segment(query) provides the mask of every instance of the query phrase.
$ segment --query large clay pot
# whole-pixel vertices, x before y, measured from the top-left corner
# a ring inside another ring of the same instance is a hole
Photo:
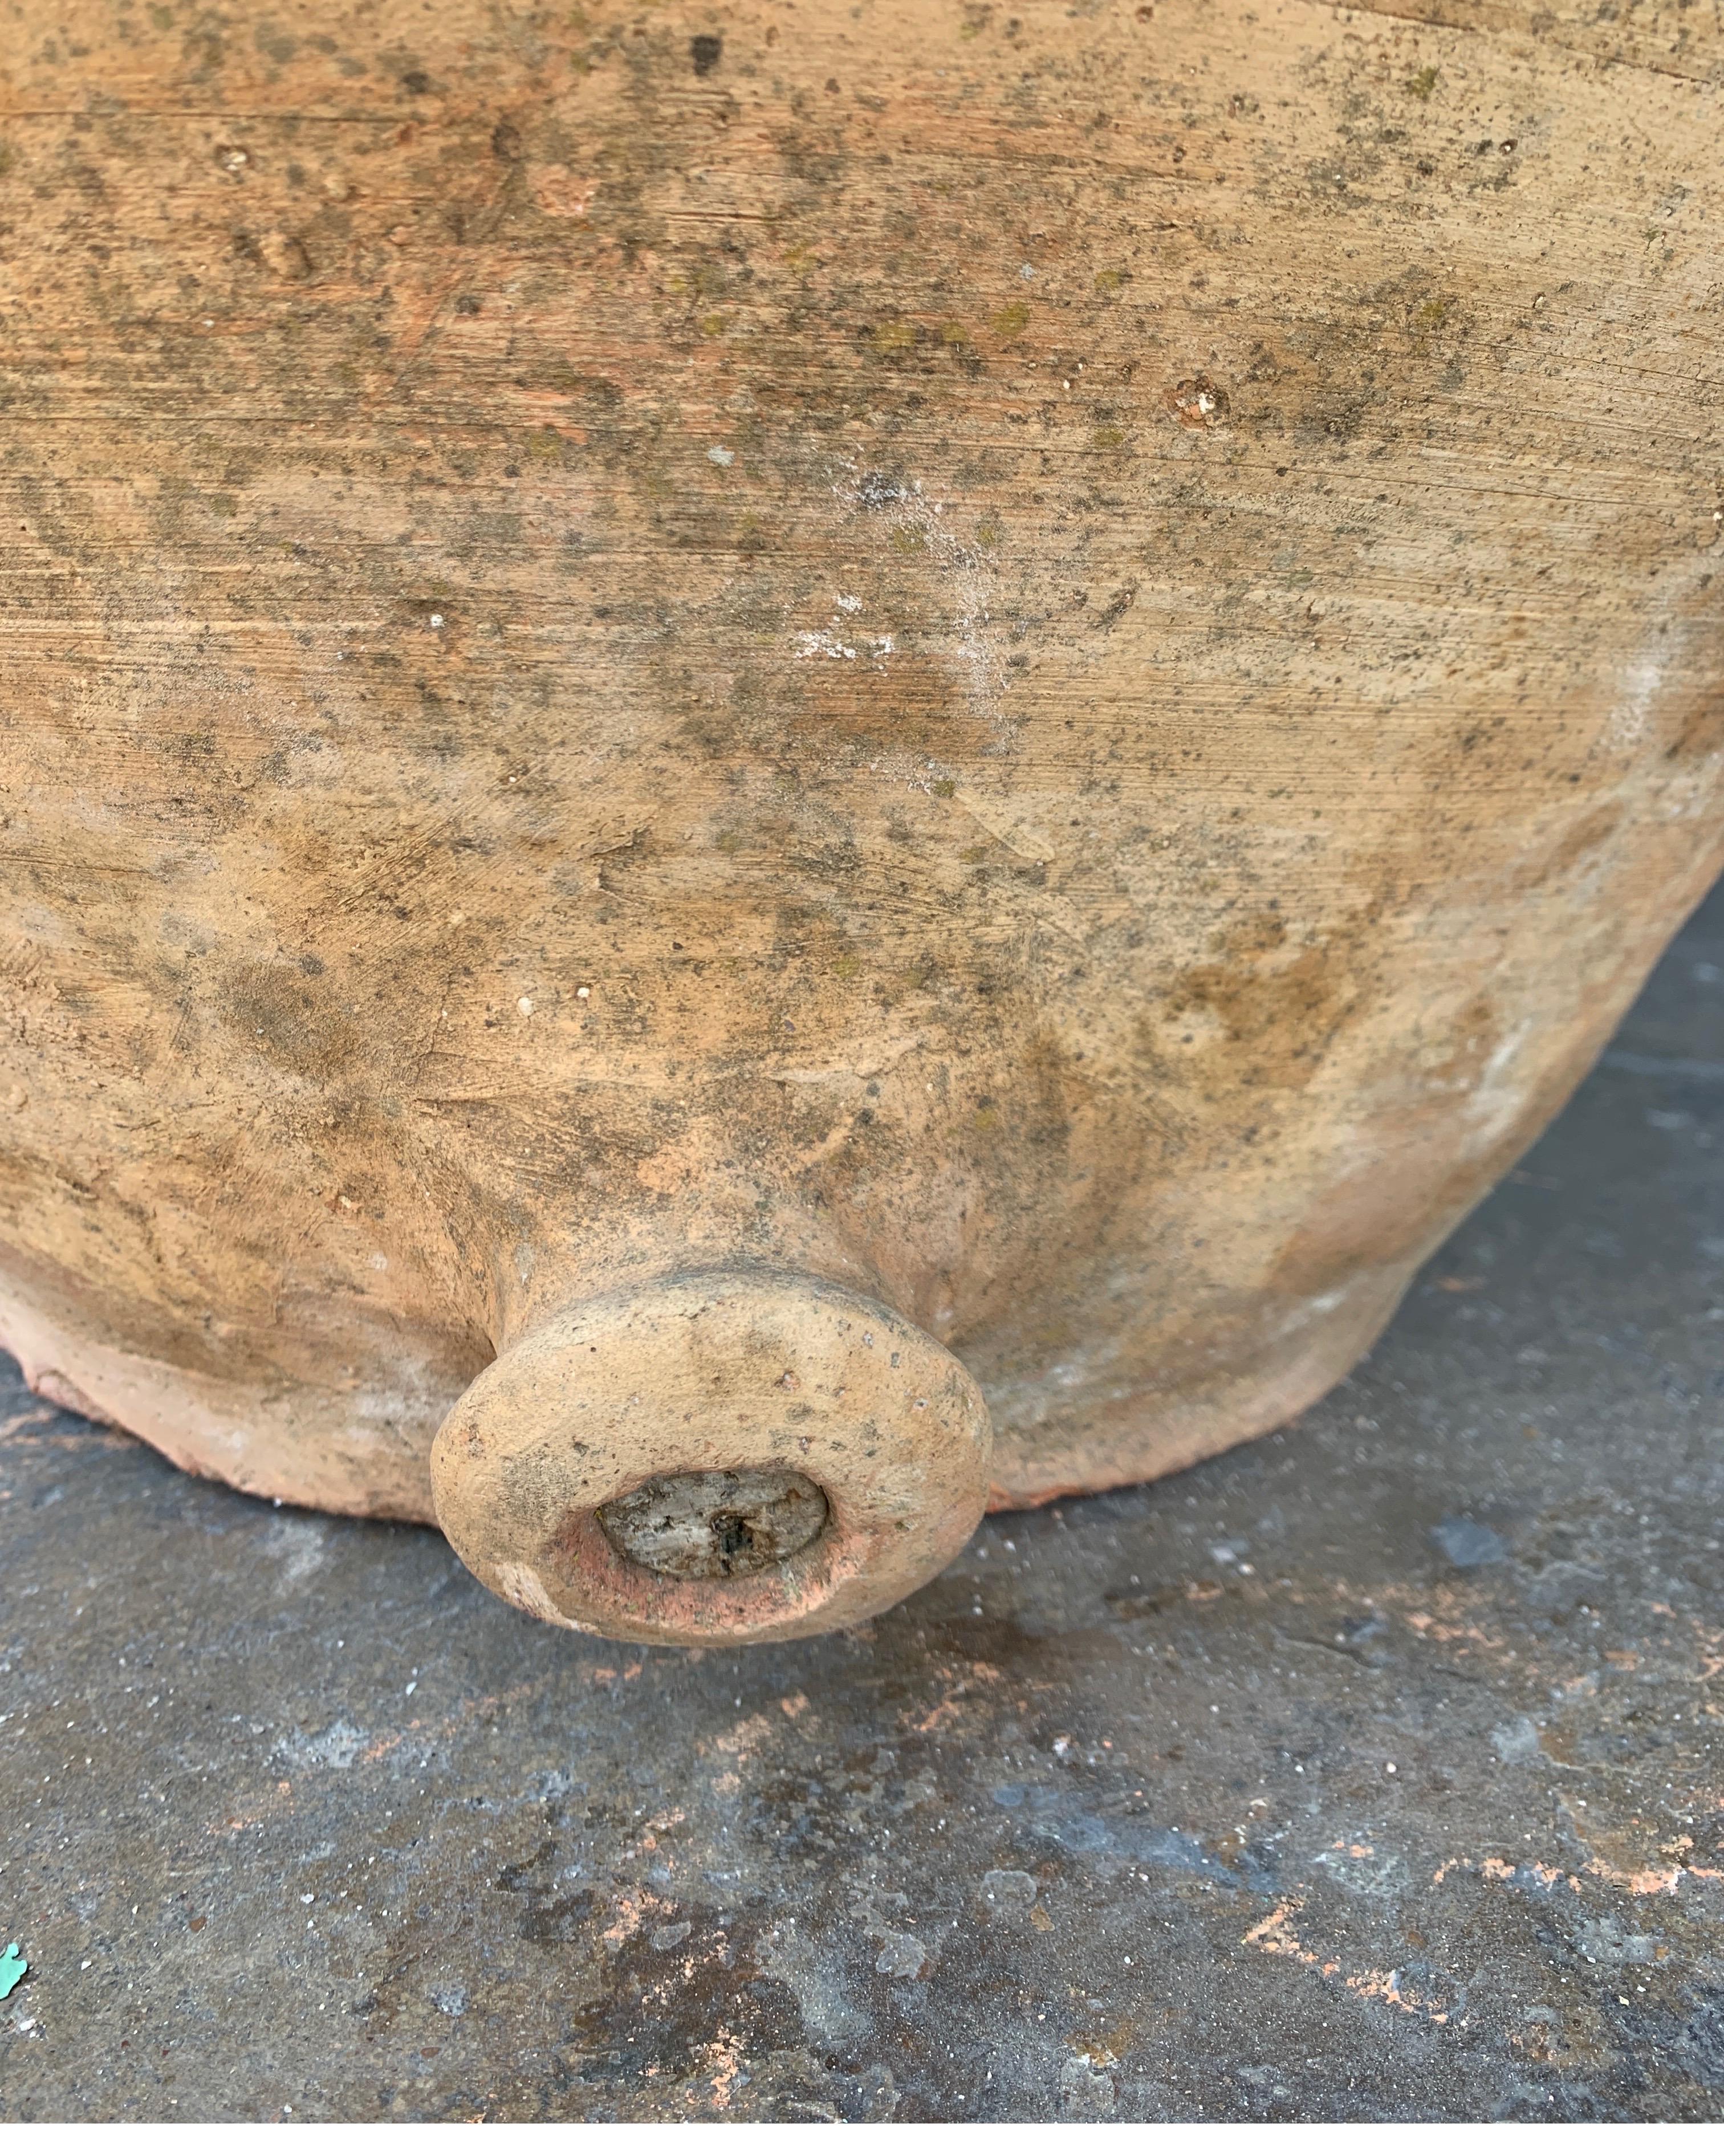
[[[26,0],[8,24],[0,961],[4,970],[3,1335],[38,1389],[135,1430],[187,1468],[300,1504],[439,1522],[483,1579],[540,1615],[644,1640],[778,1637],[855,1620],[931,1575],[981,1512],[1163,1473],[1280,1423],[1337,1379],[1383,1326],[1413,1268],[1560,1106],[1721,858],[1720,31],[1716,10],[1509,0],[1443,24],[1311,5],[867,0],[501,13],[468,0],[385,12],[318,0],[267,18]]]

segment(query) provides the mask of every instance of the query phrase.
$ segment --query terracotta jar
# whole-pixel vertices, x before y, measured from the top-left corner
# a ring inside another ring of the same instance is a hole
[[[257,18],[22,0],[5,50],[4,682],[0,706],[0,1331],[38,1391],[132,1430],[187,1469],[300,1505],[439,1522],[483,1580],[539,1616],[644,1640],[779,1638],[858,1620],[931,1576],[995,1507],[1162,1475],[1282,1422],[1334,1383],[1381,1330],[1414,1268],[1560,1106],[1724,854],[1721,37],[1715,9],[1513,0],[1449,26],[1320,5],[787,0],[502,13],[469,0],[386,12],[322,0]]]

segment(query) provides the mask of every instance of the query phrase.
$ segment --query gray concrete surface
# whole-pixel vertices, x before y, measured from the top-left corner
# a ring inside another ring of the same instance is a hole
[[[546,1631],[490,1600],[434,1534],[279,1511],[181,1476],[144,1448],[6,1388],[0,1415],[0,1940],[18,1939],[32,1969],[0,2010],[0,2115],[8,2118],[1716,2118],[1724,2113],[1724,1607],[1720,1599],[1724,1401],[1724,897],[1714,895],[1561,1122],[1427,1269],[1379,1351],[1298,1426],[1163,1484],[992,1522],[943,1579],[859,1634],[746,1655],[639,1651]]]

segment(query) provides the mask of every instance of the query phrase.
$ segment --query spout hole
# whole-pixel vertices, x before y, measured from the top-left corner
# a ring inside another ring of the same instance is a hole
[[[824,1530],[829,1517],[829,1500],[818,1485],[793,1470],[740,1469],[658,1476],[598,1509],[598,1522],[613,1548],[629,1561],[661,1575],[687,1580],[747,1578],[763,1572],[806,1549]]]

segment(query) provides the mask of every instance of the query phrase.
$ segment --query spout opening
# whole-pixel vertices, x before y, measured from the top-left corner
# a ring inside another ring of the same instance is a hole
[[[439,1522],[464,1562],[503,1598],[549,1621],[625,1639],[693,1645],[788,1638],[839,1628],[882,1611],[942,1570],[974,1531],[988,1494],[992,1427],[978,1388],[947,1350],[883,1305],[806,1276],[737,1271],[666,1280],[569,1306],[505,1349],[450,1411],[432,1450],[433,1481]]]
[[[760,1469],[687,1472],[654,1477],[596,1510],[598,1523],[621,1557],[649,1572],[680,1579],[747,1578],[782,1563],[808,1547],[826,1530],[831,1513],[827,1496],[819,1486],[794,1470]]]

